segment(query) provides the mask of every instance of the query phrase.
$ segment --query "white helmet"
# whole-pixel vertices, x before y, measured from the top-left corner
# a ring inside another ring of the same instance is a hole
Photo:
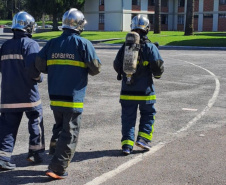
[[[35,23],[35,19],[29,14],[27,12],[21,11],[14,15],[12,24],[12,28],[10,29],[14,30],[15,29],[23,31],[28,33],[32,33],[32,32],[34,29]]]
[[[147,34],[149,30],[149,20],[145,17],[142,15],[138,15],[134,17],[133,16],[131,27],[131,31],[136,30],[134,29],[139,29],[143,30]]]
[[[86,23],[87,23],[83,14],[83,13],[75,8],[71,8],[71,9],[65,12],[62,19],[62,29],[66,28],[69,29],[75,30],[81,32],[84,30],[84,27]]]

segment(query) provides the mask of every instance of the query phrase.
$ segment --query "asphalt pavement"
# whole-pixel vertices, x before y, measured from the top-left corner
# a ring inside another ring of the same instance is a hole
[[[120,83],[116,79],[116,75],[112,69],[112,63],[120,45],[95,44],[96,51],[103,64],[101,76],[90,78],[83,117],[84,122],[81,131],[77,152],[69,168],[69,178],[59,181],[51,181],[44,175],[44,171],[47,167],[50,158],[46,157],[44,165],[28,166],[22,162],[26,155],[26,150],[22,147],[27,145],[26,119],[19,133],[12,160],[19,166],[16,170],[7,172],[0,172],[0,184],[75,184],[97,185],[101,184],[112,185],[206,185],[226,185],[226,80],[226,48],[169,47],[160,47],[160,52],[165,62],[165,72],[161,80],[155,82],[157,97],[157,109],[156,126],[151,151],[144,152],[138,148],[134,148],[134,154],[127,156],[121,155],[120,144],[120,106],[118,102]],[[53,120],[51,112],[48,108],[49,104],[46,90],[47,84],[41,84],[40,91],[45,111],[44,113],[46,132],[46,149],[48,154],[48,146]],[[11,37],[9,35],[0,35],[0,44]],[[42,41],[40,42],[42,46],[46,43]]]

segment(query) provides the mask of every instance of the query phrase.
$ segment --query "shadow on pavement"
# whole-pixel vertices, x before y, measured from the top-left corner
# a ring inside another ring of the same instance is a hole
[[[9,185],[21,184],[36,183],[46,183],[51,181],[53,180],[46,176],[44,171],[25,170],[16,170],[14,171],[0,171],[0,184]]]
[[[95,159],[105,157],[122,157],[126,156],[122,153],[122,150],[101,150],[103,151],[98,151],[82,152],[76,152],[73,159],[72,158],[72,162],[78,162],[87,160],[91,159]],[[130,156],[133,155],[140,153],[144,153],[146,151],[142,150],[133,150],[133,151]]]

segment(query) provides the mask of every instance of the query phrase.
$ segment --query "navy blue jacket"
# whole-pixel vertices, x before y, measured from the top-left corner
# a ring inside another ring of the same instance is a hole
[[[51,109],[59,111],[80,112],[84,111],[83,110],[83,104],[87,86],[88,80],[88,74],[95,75],[99,73],[100,71],[101,62],[97,56],[94,48],[90,41],[86,39],[79,36],[74,30],[65,29],[61,36],[50,40],[42,49],[39,53],[35,63],[36,68],[41,72],[48,74],[48,88],[50,100]]]
[[[37,81],[41,81],[31,78],[28,68],[29,65],[34,62],[36,55],[39,51],[39,47],[38,43],[31,39],[29,34],[28,36],[25,32],[19,31],[14,31],[14,37],[3,44],[0,51],[0,71],[2,75],[1,90],[1,103],[0,112],[12,112],[36,110],[41,109],[41,102],[38,89]],[[36,79],[39,75],[39,73],[34,76]]]
[[[125,45],[122,46],[118,52],[115,60],[113,65],[116,72],[123,76],[122,81],[121,93],[120,98],[120,102],[124,101],[125,102],[131,102],[143,103],[147,104],[154,103],[156,102],[156,98],[153,80],[152,77],[153,76],[156,78],[160,78],[164,70],[163,63],[163,61],[160,55],[157,47],[153,44],[149,42],[148,44],[148,42],[146,43],[141,44],[141,48],[139,54],[140,59],[139,59],[136,72],[132,77],[133,82],[130,85],[126,84],[127,79],[126,75],[123,71],[123,67],[124,49]]]

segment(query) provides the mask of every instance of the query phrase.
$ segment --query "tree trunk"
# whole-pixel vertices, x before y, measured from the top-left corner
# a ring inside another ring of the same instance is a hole
[[[53,29],[51,30],[55,31],[59,31],[58,26],[57,13],[54,13],[53,16]]]
[[[193,35],[194,29],[194,0],[187,0],[187,6],[186,19],[185,30],[185,34],[183,35]]]
[[[44,30],[45,26],[45,14],[43,12],[42,17],[42,27]]]
[[[155,0],[155,15],[154,30],[154,34],[160,34],[161,30],[161,0]]]

